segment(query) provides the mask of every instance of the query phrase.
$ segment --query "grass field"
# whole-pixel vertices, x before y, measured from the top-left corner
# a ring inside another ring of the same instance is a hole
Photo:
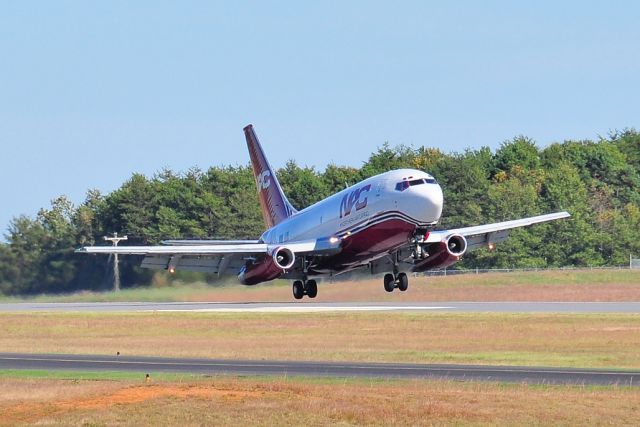
[[[370,278],[347,282],[320,282],[318,297],[313,301],[482,301],[640,301],[640,270],[558,270],[554,271],[452,275],[445,277],[411,277],[409,291],[402,293],[397,291],[390,294],[383,291],[381,278]],[[147,288],[126,289],[118,293],[108,292],[82,292],[66,295],[41,295],[25,299],[3,297],[0,301],[8,302],[31,301],[47,302],[128,301],[210,301],[233,302],[262,301],[292,301],[290,283],[286,281],[276,281],[247,288],[230,280],[223,286],[210,286],[200,283]]]
[[[266,425],[580,425],[636,425],[640,415],[640,390],[635,388],[505,385],[489,383],[463,383],[421,380],[405,381],[311,379],[307,378],[238,378],[228,377],[155,379],[146,384],[142,379],[109,378],[109,373],[100,379],[80,380],[82,373],[69,373],[66,379],[39,378],[37,374],[18,378],[0,374],[0,425],[10,426],[24,424],[51,425]]]
[[[639,369],[640,365],[640,314],[505,314],[407,313],[164,313],[0,313],[0,351],[8,352],[146,355],[246,359],[495,364]],[[22,371],[0,371],[0,425],[329,425],[638,425],[640,414],[640,390],[636,388],[510,385],[506,384],[425,380],[399,381],[356,379],[204,377],[152,373],[151,383],[145,382],[141,374]],[[413,279],[408,293],[385,293],[378,279],[320,285],[319,301],[640,301],[640,273],[633,271],[596,270],[472,275]],[[201,284],[125,290],[118,293],[84,293],[65,296],[38,296],[34,301],[291,301],[289,283],[278,281],[254,287],[235,285],[216,287]]]
[[[7,352],[106,354],[146,355],[244,359],[444,363],[457,363],[583,367],[640,368],[640,314],[577,315],[525,314],[384,313],[71,313],[26,313],[0,314],[3,332],[0,336],[0,348]]]

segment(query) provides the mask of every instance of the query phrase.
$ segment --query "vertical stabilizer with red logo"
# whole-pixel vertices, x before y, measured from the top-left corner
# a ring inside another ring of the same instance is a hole
[[[296,211],[291,205],[284,194],[273,170],[269,164],[266,158],[252,125],[250,124],[243,129],[245,134],[246,139],[257,187],[260,202],[265,225],[270,228],[293,215]]]

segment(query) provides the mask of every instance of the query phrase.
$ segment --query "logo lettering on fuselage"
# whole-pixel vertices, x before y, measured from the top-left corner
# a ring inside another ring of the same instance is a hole
[[[352,211],[354,206],[356,211],[360,210],[366,207],[368,202],[368,196],[365,195],[371,190],[371,186],[372,185],[368,184],[345,195],[342,200],[340,208],[340,218],[350,215]]]
[[[266,189],[270,186],[271,182],[270,178],[271,174],[269,170],[263,172],[258,176],[257,183],[259,189],[262,190]]]

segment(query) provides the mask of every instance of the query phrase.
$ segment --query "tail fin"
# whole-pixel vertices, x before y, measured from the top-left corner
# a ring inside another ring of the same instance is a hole
[[[268,229],[293,215],[296,211],[291,205],[284,194],[273,170],[269,164],[266,158],[252,125],[250,124],[243,128],[245,135],[255,178],[264,221]]]

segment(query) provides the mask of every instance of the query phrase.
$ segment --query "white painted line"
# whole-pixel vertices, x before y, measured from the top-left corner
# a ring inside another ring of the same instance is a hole
[[[302,313],[335,312],[365,312],[388,311],[415,311],[438,310],[452,309],[455,307],[441,306],[384,306],[362,307],[305,306],[263,307],[227,308],[229,307],[193,309],[158,309],[142,310],[148,312],[216,312],[239,313],[243,312],[270,313]]]

